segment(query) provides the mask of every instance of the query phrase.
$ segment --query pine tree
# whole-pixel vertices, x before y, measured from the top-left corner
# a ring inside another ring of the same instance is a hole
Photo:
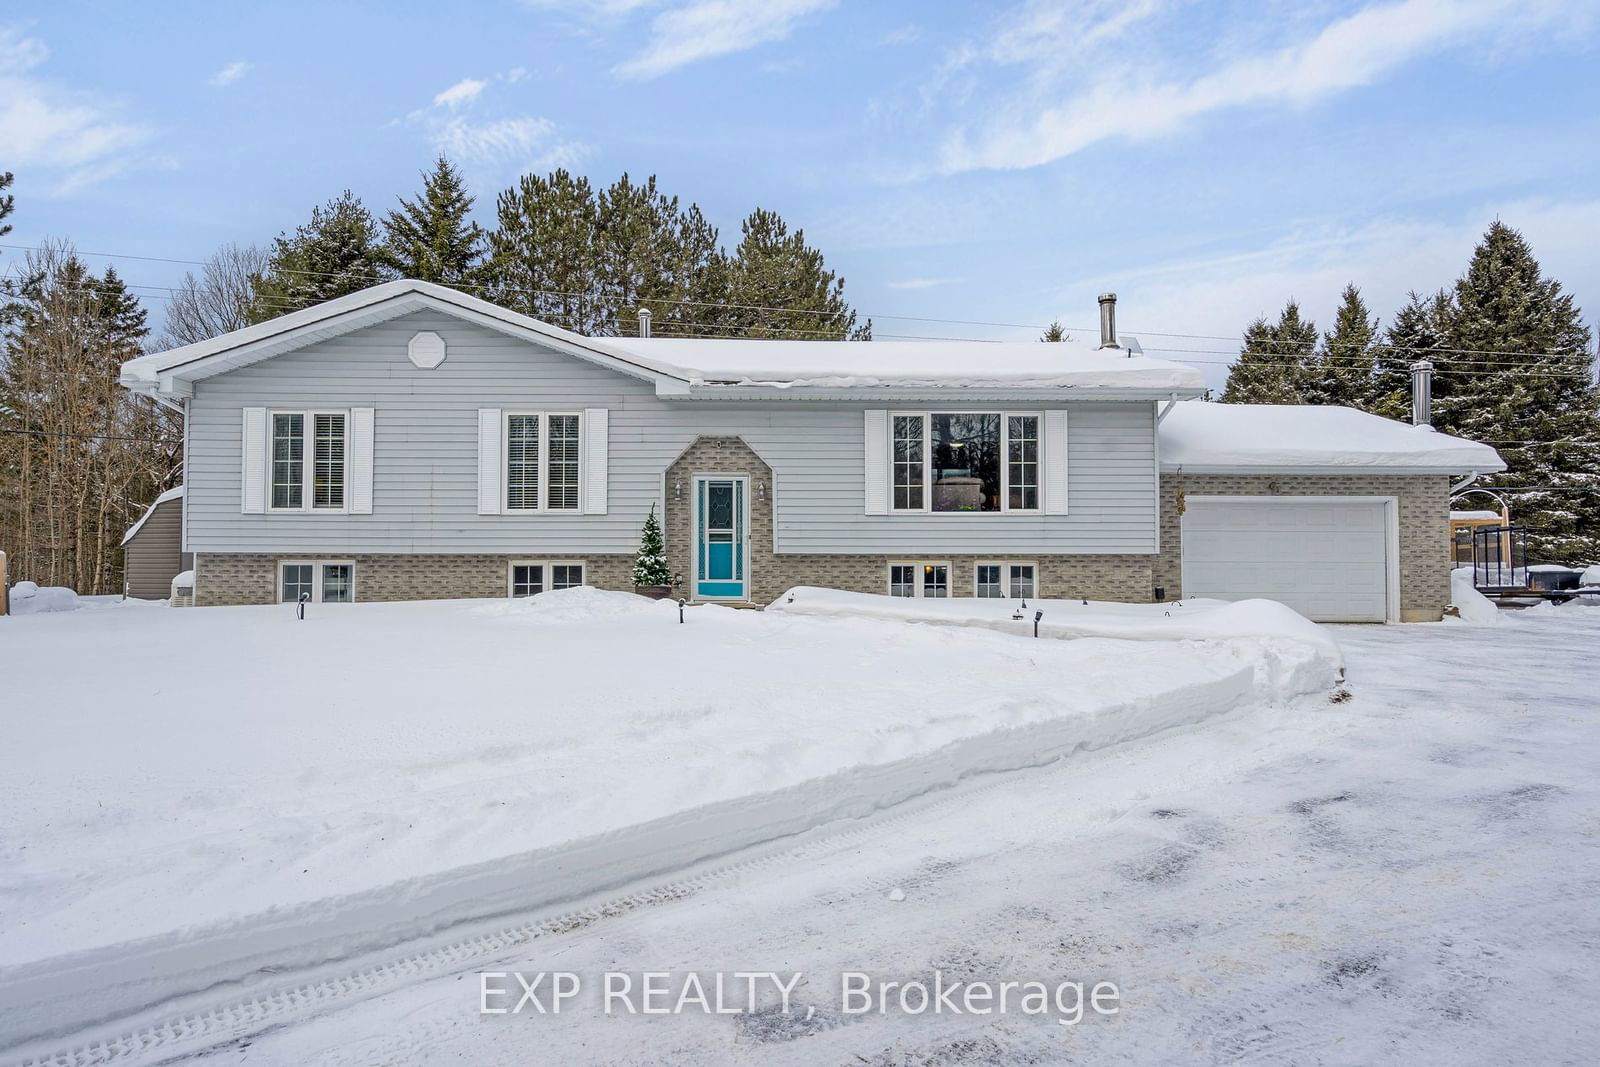
[[[501,193],[497,199],[497,228],[489,234],[489,257],[484,269],[485,288],[481,294],[498,304],[564,328],[586,334],[600,333],[607,324],[599,290],[597,264],[597,205],[588,180],[559,169],[547,176],[524,174],[517,186]]]
[[[672,585],[672,575],[665,555],[662,531],[653,505],[642,530],[640,547],[632,575],[634,585],[638,587],[659,587]]]
[[[483,252],[484,232],[467,218],[474,200],[467,192],[463,178],[447,157],[440,154],[431,172],[423,173],[423,189],[416,200],[400,199],[400,208],[390,211],[383,220],[384,240],[381,257],[387,268],[399,276],[448,285],[467,285],[476,281],[476,272]]]
[[[1045,342],[1064,342],[1066,337],[1066,333],[1064,328],[1058,320],[1053,320],[1040,336],[1040,341]]]
[[[685,211],[677,199],[658,191],[654,175],[638,185],[625,174],[597,197],[595,254],[600,300],[612,319],[612,329],[619,334],[636,330],[639,308],[648,308],[667,334],[720,320],[716,303],[725,296],[727,268],[716,231],[693,204]]]
[[[843,298],[844,280],[826,267],[820,251],[806,244],[803,229],[792,232],[777,213],[758,207],[742,222],[743,237],[734,254],[730,270],[730,290],[727,317],[731,335],[799,339],[843,339],[868,340],[871,336],[871,322],[858,325],[856,313]]]
[[[1486,442],[1498,448],[1509,470],[1483,481],[1482,485],[1533,487],[1510,492],[1513,520],[1529,526],[1529,553],[1537,561],[1584,563],[1600,560],[1600,390],[1596,386],[1592,336],[1571,296],[1554,279],[1546,278],[1522,234],[1496,220],[1477,247],[1467,271],[1456,283],[1442,364],[1434,380],[1453,379],[1435,406],[1435,424],[1442,430]]]
[[[1445,355],[1439,351],[1445,344],[1445,336],[1452,307],[1448,293],[1442,290],[1427,299],[1413,291],[1408,294],[1408,301],[1395,315],[1384,335],[1384,343],[1375,348],[1369,394],[1361,406],[1372,413],[1395,420],[1409,421],[1412,409],[1412,364],[1424,359],[1434,362],[1436,369],[1445,366]],[[1458,378],[1445,374],[1434,376],[1432,394],[1436,404],[1446,401]]]
[[[14,195],[6,192],[12,185],[14,181],[14,175],[8,171],[0,172],[0,238],[12,233],[12,226],[4,221],[14,211]]]
[[[258,322],[363,289],[393,276],[386,264],[376,221],[357,197],[347,189],[341,196],[313,209],[310,221],[291,234],[281,234],[275,240],[267,273],[258,280],[250,313],[251,321]]]
[[[1291,299],[1285,306],[1276,325],[1261,317],[1247,327],[1239,359],[1231,367],[1221,402],[1229,403],[1292,404],[1303,403],[1309,362],[1314,359],[1318,333],[1314,323],[1302,320],[1297,302]]]
[[[1310,373],[1304,390],[1305,402],[1360,407],[1371,398],[1375,345],[1378,336],[1377,321],[1370,313],[1357,287],[1351,282],[1344,288],[1341,304],[1336,314],[1334,329],[1324,334],[1322,348]]]

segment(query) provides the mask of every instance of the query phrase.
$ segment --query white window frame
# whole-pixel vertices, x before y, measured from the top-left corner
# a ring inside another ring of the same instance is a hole
[[[582,410],[508,410],[501,412],[501,508],[503,514],[584,514],[585,469],[585,416]],[[551,458],[549,446],[549,423],[550,417],[574,416],[578,421],[576,503],[572,508],[554,508],[549,506]],[[510,503],[510,420],[514,417],[536,417],[538,421],[538,482],[535,507],[513,507]]]
[[[553,566],[575,566],[581,568],[583,580],[579,585],[588,585],[587,561],[578,559],[514,559],[507,562],[506,579],[506,594],[508,598],[515,598],[515,567],[539,567],[541,571],[541,593],[553,591]]]
[[[922,410],[888,410],[888,514],[963,515],[993,516],[1001,514],[1042,515],[1045,482],[1044,415],[1042,410],[1007,410],[984,408],[931,408]],[[931,465],[931,416],[936,415],[997,415],[1000,421],[999,488],[1000,509],[996,511],[937,511],[932,508],[933,488]],[[1009,420],[1013,417],[1034,417],[1037,421],[1037,478],[1036,487],[1039,506],[1025,509],[1010,507],[1009,460],[1010,430]],[[895,505],[895,443],[894,420],[898,417],[917,417],[922,419],[923,506],[919,508],[902,508]]]
[[[358,603],[357,567],[354,559],[281,559],[276,562],[275,571],[275,602],[286,603],[282,598],[283,590],[283,571],[286,566],[310,566],[312,570],[312,603],[323,604],[323,567],[328,566],[349,566],[351,573],[351,597],[349,603]]]
[[[1033,569],[1033,578],[1034,592],[1028,595],[1037,597],[1040,583],[1039,578],[1039,566],[1035,560],[1021,559],[1003,559],[981,558],[974,562],[972,573],[972,596],[978,599],[978,568],[985,566],[996,566],[1001,568],[1001,579],[1002,597],[986,599],[1019,599],[1011,596],[1010,567],[1029,567]]]
[[[884,574],[886,594],[893,595],[892,568],[896,566],[910,566],[918,569],[917,580],[914,584],[914,593],[912,599],[954,599],[956,595],[955,582],[955,570],[950,560],[930,559],[891,559],[886,562]],[[946,586],[948,595],[943,598],[933,598],[925,597],[924,574],[923,568],[943,566],[946,570]],[[895,599],[906,599],[901,596]]]
[[[266,412],[265,495],[265,509],[266,513],[343,515],[349,513],[352,489],[350,456],[352,417],[350,408],[268,408]],[[315,490],[315,418],[320,415],[327,416],[338,415],[344,419],[344,453],[342,459],[344,474],[340,508],[314,506]],[[280,507],[274,505],[275,470],[274,449],[276,416],[297,415],[302,416],[301,505],[297,507]]]

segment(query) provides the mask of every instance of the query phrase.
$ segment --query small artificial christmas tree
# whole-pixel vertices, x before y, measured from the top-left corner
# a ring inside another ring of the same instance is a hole
[[[633,571],[633,581],[636,587],[645,588],[671,587],[672,576],[665,556],[663,538],[659,522],[653,506],[642,529],[641,544]]]

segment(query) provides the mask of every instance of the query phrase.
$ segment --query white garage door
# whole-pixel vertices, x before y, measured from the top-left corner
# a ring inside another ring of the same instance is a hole
[[[1385,621],[1388,615],[1387,544],[1384,503],[1342,500],[1214,499],[1188,496],[1182,522],[1182,579],[1184,596],[1235,600],[1260,597],[1280,601],[1316,621]]]

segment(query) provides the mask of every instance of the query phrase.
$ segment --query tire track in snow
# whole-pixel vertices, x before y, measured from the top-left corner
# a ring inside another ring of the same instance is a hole
[[[213,1002],[170,1015],[158,1008],[88,1030],[69,1042],[32,1042],[6,1052],[2,1067],[89,1067],[104,1064],[157,1064],[183,1060],[244,1040],[285,1022],[337,1010],[345,1004],[378,996],[423,979],[454,973],[475,964],[487,963],[536,941],[573,932],[641,909],[678,902],[711,887],[735,883],[744,877],[797,863],[880,833],[900,823],[1012,785],[1018,774],[1057,772],[1078,749],[1049,764],[1012,771],[988,772],[873,814],[804,831],[798,844],[789,838],[737,851],[746,858],[710,862],[694,873],[656,882],[548,917],[520,922],[425,950],[391,954],[372,965],[320,979]]]

